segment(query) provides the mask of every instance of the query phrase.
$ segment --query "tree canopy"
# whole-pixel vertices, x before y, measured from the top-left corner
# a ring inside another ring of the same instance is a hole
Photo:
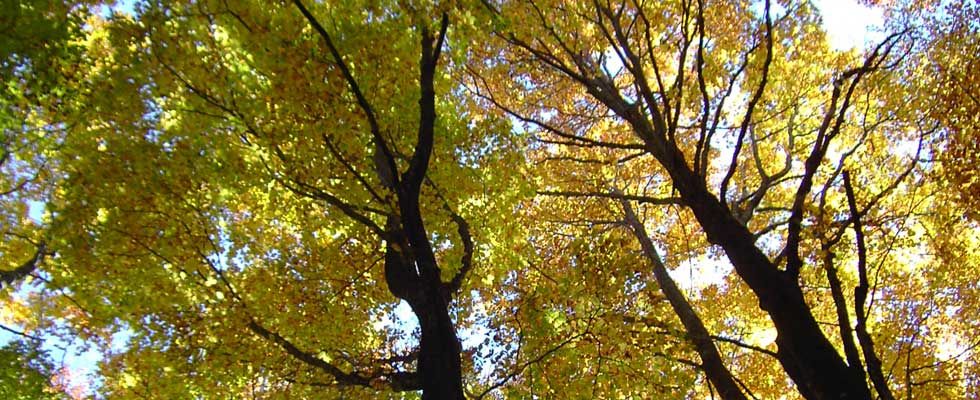
[[[862,49],[831,48],[818,9],[810,1],[734,0],[620,1],[512,0],[488,1],[196,1],[139,1],[117,8],[97,1],[30,1],[0,10],[2,177],[0,184],[0,324],[21,337],[79,341],[103,354],[90,393],[97,398],[386,398],[458,399],[509,398],[796,398],[815,399],[978,398],[980,236],[977,140],[980,88],[972,77],[980,34],[976,2],[868,2],[883,10],[885,22]],[[35,384],[50,380],[50,364],[20,364]]]

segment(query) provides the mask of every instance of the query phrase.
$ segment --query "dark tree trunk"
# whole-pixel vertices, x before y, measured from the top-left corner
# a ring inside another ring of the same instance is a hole
[[[706,189],[702,179],[689,169],[678,149],[671,146],[667,150],[661,161],[669,172],[676,187],[706,233],[709,241],[722,247],[739,275],[759,298],[761,308],[769,314],[777,330],[778,359],[806,399],[870,399],[870,392],[865,381],[856,378],[848,366],[820,328],[805,300],[795,275],[779,270],[755,244],[755,238],[748,229],[738,221],[720,201]]]
[[[453,323],[444,304],[440,307],[438,299],[434,299],[438,301],[428,304],[428,310],[414,310],[420,321],[421,333],[420,353],[417,368],[419,372],[423,390],[422,400],[461,400],[465,399],[462,386],[462,377],[460,355],[460,346]]]
[[[637,107],[632,107],[610,87],[600,87],[601,83],[586,82],[586,90],[627,122],[642,141],[646,149],[666,170],[685,205],[691,209],[710,242],[722,247],[737,273],[748,285],[759,299],[760,308],[768,313],[778,333],[776,341],[778,348],[777,357],[804,397],[815,400],[870,399],[870,391],[865,381],[857,378],[820,328],[805,300],[795,274],[780,270],[755,244],[755,237],[708,188],[704,180],[688,166],[684,155],[677,145],[667,140],[667,125],[656,113],[650,121]]]

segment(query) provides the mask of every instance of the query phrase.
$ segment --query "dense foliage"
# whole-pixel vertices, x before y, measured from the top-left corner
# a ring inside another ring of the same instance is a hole
[[[46,353],[25,342],[14,341],[6,344],[0,348],[0,394],[4,399],[17,400],[38,400],[47,399],[54,400],[67,398],[67,395],[58,389],[54,377],[58,374],[53,363]]]
[[[91,390],[99,398],[803,398],[812,399],[977,398],[980,259],[978,214],[977,83],[977,3],[880,2],[887,22],[863,50],[830,48],[817,10],[809,1],[578,1],[548,0],[454,1],[197,1],[142,1],[113,9],[97,2],[34,1],[3,8],[0,44],[3,83],[0,278],[0,324],[24,336],[79,341],[104,354]]]

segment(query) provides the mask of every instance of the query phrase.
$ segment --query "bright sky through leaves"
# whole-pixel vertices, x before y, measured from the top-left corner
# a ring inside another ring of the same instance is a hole
[[[883,13],[882,9],[859,3],[853,0],[815,0],[814,2],[820,10],[825,28],[828,33],[830,43],[833,47],[844,50],[854,48],[863,48],[868,44],[880,40],[883,36],[880,30],[883,26]]]

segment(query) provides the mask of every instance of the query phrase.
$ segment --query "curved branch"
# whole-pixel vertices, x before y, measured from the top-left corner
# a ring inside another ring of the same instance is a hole
[[[451,218],[458,227],[458,233],[463,243],[463,254],[461,262],[461,266],[459,270],[448,284],[448,289],[451,296],[457,293],[461,288],[463,280],[468,273],[472,269],[473,263],[473,257],[475,249],[468,222],[458,214],[449,209],[448,203],[444,206],[451,214]]]
[[[40,337],[33,335],[29,334],[25,332],[14,329],[0,323],[0,330],[2,330],[15,335],[23,337],[32,341],[40,343],[44,341],[44,339]]]

